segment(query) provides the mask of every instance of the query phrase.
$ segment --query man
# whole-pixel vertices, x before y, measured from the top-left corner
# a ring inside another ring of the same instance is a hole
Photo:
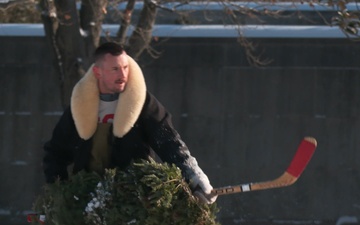
[[[196,159],[190,155],[189,150],[172,125],[171,116],[152,94],[147,91],[142,72],[137,63],[116,43],[109,42],[99,46],[95,52],[95,63],[81,80],[75,85],[71,98],[71,104],[64,112],[53,132],[51,140],[46,143],[44,147],[46,154],[43,161],[46,180],[49,184],[59,178],[63,180],[68,178],[67,167],[73,163],[73,172],[75,173],[81,170],[94,171],[102,174],[105,168],[124,168],[130,163],[132,159],[149,157],[151,150],[155,151],[162,161],[174,164],[180,168],[184,177],[188,181],[196,196],[203,202],[210,204],[214,202],[217,196],[211,194],[212,187],[208,178],[198,165]]]

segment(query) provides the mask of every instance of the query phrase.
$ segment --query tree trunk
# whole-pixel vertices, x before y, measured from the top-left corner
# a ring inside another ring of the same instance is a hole
[[[156,17],[157,9],[156,5],[149,0],[144,0],[144,6],[140,14],[140,17],[137,26],[129,40],[129,50],[127,51],[129,55],[133,57],[134,59],[138,59],[141,54],[149,45],[151,41],[152,36],[152,32]]]
[[[86,46],[85,51],[86,57],[84,60],[84,65],[86,69],[92,64],[93,60],[93,54],[97,46],[99,45],[100,37],[102,30],[102,23],[104,19],[106,12],[107,0],[82,0],[82,3],[80,13],[80,19],[81,27],[84,33],[83,38]]]
[[[72,90],[77,81],[82,77],[89,66],[92,59],[91,56],[99,41],[103,16],[103,6],[105,6],[107,1],[103,0],[98,1],[94,0],[85,0],[82,5],[81,16],[81,21],[79,18],[75,0],[63,0],[59,1],[45,0],[41,0],[39,5],[43,8],[42,16],[46,37],[50,42],[56,57],[55,67],[60,81],[61,101],[63,107],[69,106]]]
[[[129,26],[131,21],[132,15],[133,10],[135,5],[135,0],[128,0],[128,2],[125,10],[121,19],[120,29],[118,30],[117,37],[118,40],[121,45],[125,45],[126,41],[126,37],[128,29]]]
[[[57,1],[53,2],[52,0],[42,0],[40,3],[43,8],[42,19],[43,19],[46,36],[50,41],[56,56],[56,68],[57,68],[60,80],[61,100],[63,108],[69,105],[72,88],[79,79],[83,70],[82,65],[82,60],[84,57],[84,46],[82,42],[77,15],[77,11],[75,1],[69,0]]]

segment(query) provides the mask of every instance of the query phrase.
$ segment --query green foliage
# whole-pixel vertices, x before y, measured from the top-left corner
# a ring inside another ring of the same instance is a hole
[[[89,173],[81,172],[70,177],[69,181],[46,185],[44,194],[40,196],[33,209],[38,212],[46,215],[46,225],[80,225],[84,224],[89,225],[120,225],[125,224],[144,225],[218,225],[215,214],[219,211],[216,204],[209,205],[200,203],[194,198],[188,185],[184,180],[179,169],[173,165],[163,164],[159,164],[153,161],[142,161],[133,162],[125,171],[113,169],[105,171],[105,175],[101,177],[94,173]]]
[[[76,175],[70,177],[69,181],[63,182],[58,181],[53,184],[49,184],[45,186],[43,195],[39,196],[34,204],[34,208],[36,211],[46,215],[46,225],[53,225],[62,224],[71,225],[78,225],[85,224],[83,218],[83,211],[85,207],[90,200],[91,196],[88,194],[93,191],[97,184],[102,179],[96,173],[87,173],[82,171]]]

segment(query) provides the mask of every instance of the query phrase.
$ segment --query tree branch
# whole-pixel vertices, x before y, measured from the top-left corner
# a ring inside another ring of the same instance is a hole
[[[104,19],[106,12],[107,0],[82,0],[80,12],[80,24],[82,31],[82,35],[84,39],[85,43],[86,58],[84,62],[84,68],[88,68],[93,60],[93,53],[98,45],[100,40],[100,36],[102,31],[102,23]]]
[[[140,14],[140,17],[136,28],[131,36],[129,40],[129,45],[130,47],[128,53],[135,59],[137,59],[141,54],[148,46],[150,44],[152,35],[152,31],[155,21],[157,10],[156,6],[152,1],[148,0],[144,0],[144,6]]]
[[[0,2],[0,11],[5,11],[14,6],[18,5],[19,4],[28,3],[32,3],[35,1],[33,0],[9,0],[6,2]]]
[[[119,39],[119,43],[122,45],[125,45],[126,41],[126,36],[131,20],[132,14],[135,4],[135,0],[128,0],[128,2],[126,6],[126,8],[122,16],[121,21],[120,27],[117,34],[117,38]]]

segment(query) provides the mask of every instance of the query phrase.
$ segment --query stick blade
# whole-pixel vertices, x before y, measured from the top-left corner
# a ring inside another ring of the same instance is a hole
[[[301,142],[295,155],[292,161],[286,171],[287,172],[293,176],[297,178],[299,177],[306,167],[312,157],[313,153],[314,153],[317,146],[317,142],[315,138],[311,137],[305,137]]]

